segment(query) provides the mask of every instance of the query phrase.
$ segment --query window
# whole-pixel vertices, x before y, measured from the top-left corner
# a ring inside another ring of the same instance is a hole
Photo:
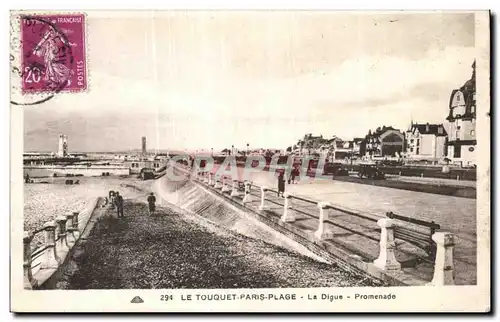
[[[419,152],[419,147],[417,147],[416,149],[416,153],[418,156]]]
[[[459,125],[457,125],[457,130],[460,130],[461,128],[461,126]]]
[[[417,147],[420,145],[420,139],[417,139],[416,143]],[[418,147],[417,150],[418,151]],[[416,153],[418,154],[418,152]]]
[[[414,139],[410,139],[410,143],[414,144],[412,143],[414,143]]]
[[[459,146],[454,146],[454,152],[453,157],[456,158],[460,158],[461,156],[461,147]]]
[[[413,152],[414,150],[412,146],[410,149],[410,152]]]

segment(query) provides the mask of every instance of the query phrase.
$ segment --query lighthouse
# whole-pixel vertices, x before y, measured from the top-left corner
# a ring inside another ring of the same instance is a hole
[[[59,135],[58,148],[57,156],[60,157],[67,157],[68,155],[68,139],[67,135],[61,134]]]

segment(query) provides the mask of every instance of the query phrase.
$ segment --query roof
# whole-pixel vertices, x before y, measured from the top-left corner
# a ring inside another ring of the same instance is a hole
[[[412,133],[414,129],[418,129],[418,130],[420,134],[430,134],[438,136],[447,136],[447,132],[442,124],[413,124],[412,129]],[[439,128],[442,128],[442,132],[440,134],[438,131]]]
[[[367,137],[378,137],[384,133],[391,130],[400,132],[399,131],[399,130],[394,128],[391,126],[383,126],[378,128],[374,131],[370,134],[372,135],[367,135]]]

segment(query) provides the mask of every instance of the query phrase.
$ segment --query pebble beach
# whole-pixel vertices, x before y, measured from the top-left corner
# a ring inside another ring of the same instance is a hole
[[[149,185],[149,182],[143,182],[133,178],[107,177],[109,178],[91,177],[82,177],[77,179],[79,184],[65,185],[65,179],[61,178],[57,180],[45,179],[44,183],[37,182],[24,185],[24,214],[23,218],[25,231],[33,231],[41,228],[45,222],[53,220],[58,216],[65,215],[71,212],[78,211],[84,216],[90,213],[97,197],[104,197],[108,195],[109,190],[118,190],[124,197],[137,195],[137,191],[125,185],[132,182],[136,185]],[[35,235],[32,244],[35,249],[43,243],[43,234],[40,233]]]

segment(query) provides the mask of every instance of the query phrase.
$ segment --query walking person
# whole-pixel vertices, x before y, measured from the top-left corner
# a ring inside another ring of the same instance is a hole
[[[285,190],[285,186],[284,171],[282,173],[281,171],[278,177],[278,197],[279,197],[281,193],[282,198]]]
[[[156,197],[155,197],[153,192],[151,192],[147,199],[149,207],[149,214],[152,215],[154,214],[155,208]]]
[[[115,207],[115,192],[111,190],[109,192],[109,197],[110,205],[111,209],[114,209]]]
[[[123,217],[124,217],[123,210],[123,197],[118,193],[120,192],[115,192],[115,203],[117,210],[117,214],[118,218]]]
[[[294,167],[291,172],[291,175],[290,180],[292,184],[293,184],[297,183],[295,182],[296,178],[297,177],[299,173],[298,166],[294,166]]]

